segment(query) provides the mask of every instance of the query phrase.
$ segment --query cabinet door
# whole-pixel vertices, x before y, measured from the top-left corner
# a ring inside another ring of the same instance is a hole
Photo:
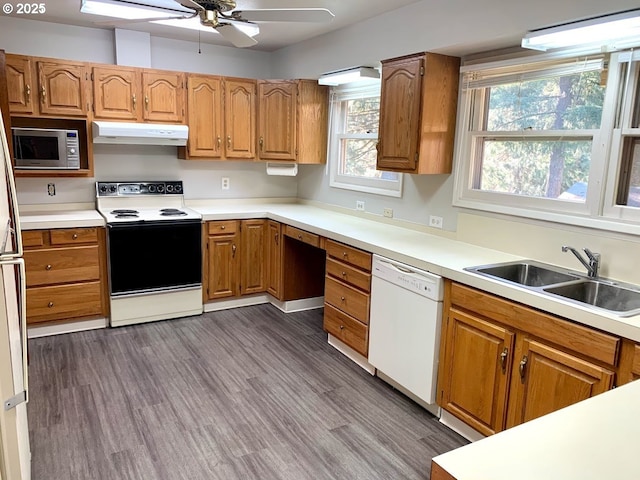
[[[297,86],[295,82],[289,81],[258,81],[258,88],[258,155],[261,160],[282,160],[295,161],[297,154],[296,150],[297,144]]]
[[[185,101],[184,74],[179,73],[155,71],[148,71],[144,70],[142,74],[142,78],[144,99],[143,120],[174,123],[182,123],[184,120],[184,105]]]
[[[139,119],[139,105],[142,100],[140,96],[140,71],[134,68],[101,66],[93,68],[93,73],[94,117],[99,118],[135,121]]]
[[[45,61],[37,62],[40,102],[40,113],[44,115],[67,116],[86,116],[88,111],[87,90],[88,73],[84,64],[68,62],[62,63]]]
[[[514,370],[517,370],[512,379],[508,427],[514,426],[568,406],[608,390],[612,388],[614,375],[608,370],[535,340],[523,338],[519,343],[515,358]]]
[[[240,294],[242,295],[262,292],[266,291],[266,241],[267,225],[266,220],[256,219],[251,220],[242,220],[241,225],[241,275]]]
[[[278,222],[268,220],[267,243],[267,292],[278,299],[282,300],[282,254],[283,250],[282,231],[282,225]]]
[[[424,70],[423,55],[411,57],[407,57],[383,63],[380,108],[379,136],[377,165],[378,169],[403,170],[410,171],[416,169],[417,163],[422,81],[422,77]]]
[[[226,158],[233,159],[255,159],[256,105],[256,80],[230,79],[224,79],[225,127],[226,136],[225,141],[225,148]]]
[[[15,113],[30,114],[34,113],[33,97],[37,94],[35,91],[35,86],[32,70],[32,62],[29,57],[12,55],[6,55],[6,63],[7,85],[10,112]]]
[[[634,354],[631,372],[634,380],[639,379],[640,379],[640,345],[635,345],[634,348]]]
[[[207,290],[209,300],[236,296],[238,293],[238,236],[238,234],[209,237],[208,242],[208,254],[209,270]]]
[[[506,417],[506,408],[515,334],[503,327],[469,315],[451,308],[446,326],[445,352],[442,352],[444,377],[440,384],[441,395],[440,406],[483,434],[490,435],[504,429]]]
[[[224,134],[222,121],[223,113],[221,82],[220,77],[198,76],[190,76],[188,80],[188,119],[189,131],[188,152],[190,157],[221,158],[223,150],[222,145]]]

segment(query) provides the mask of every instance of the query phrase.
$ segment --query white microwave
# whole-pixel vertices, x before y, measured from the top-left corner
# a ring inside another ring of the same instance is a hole
[[[80,169],[79,145],[78,130],[26,128],[12,127],[15,169]]]

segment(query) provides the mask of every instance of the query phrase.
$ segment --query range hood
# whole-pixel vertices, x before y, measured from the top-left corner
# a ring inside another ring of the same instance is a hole
[[[168,124],[152,124],[119,122],[93,121],[92,126],[93,144],[112,144],[158,145],[184,146],[187,144],[188,132],[188,126],[184,125]]]

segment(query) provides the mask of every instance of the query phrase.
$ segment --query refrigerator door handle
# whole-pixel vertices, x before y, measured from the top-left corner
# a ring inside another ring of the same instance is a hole
[[[20,224],[19,219],[19,209],[12,163],[9,157],[8,141],[4,129],[0,124],[0,147],[5,152],[4,156],[4,172],[6,180],[9,199],[10,217],[14,223],[13,227],[9,224],[10,231],[15,235],[15,251],[5,252],[5,244],[0,252],[0,256],[4,258],[14,258],[23,256],[23,249]]]
[[[20,337],[22,348],[23,391],[4,401],[4,409],[9,410],[24,402],[28,402],[28,367],[27,344],[26,300],[26,276],[24,260],[21,258],[16,258],[2,261],[1,264],[10,265],[14,265],[18,267],[18,308],[20,324]]]

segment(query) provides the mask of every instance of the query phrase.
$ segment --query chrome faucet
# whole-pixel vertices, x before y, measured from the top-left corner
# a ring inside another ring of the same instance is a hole
[[[570,246],[562,246],[562,251],[564,252],[571,251],[576,257],[585,267],[587,270],[588,276],[592,278],[597,278],[598,274],[599,266],[601,257],[599,253],[595,253],[591,252],[588,248],[584,248],[584,252],[588,258],[588,263],[583,257],[579,251],[574,248]]]

